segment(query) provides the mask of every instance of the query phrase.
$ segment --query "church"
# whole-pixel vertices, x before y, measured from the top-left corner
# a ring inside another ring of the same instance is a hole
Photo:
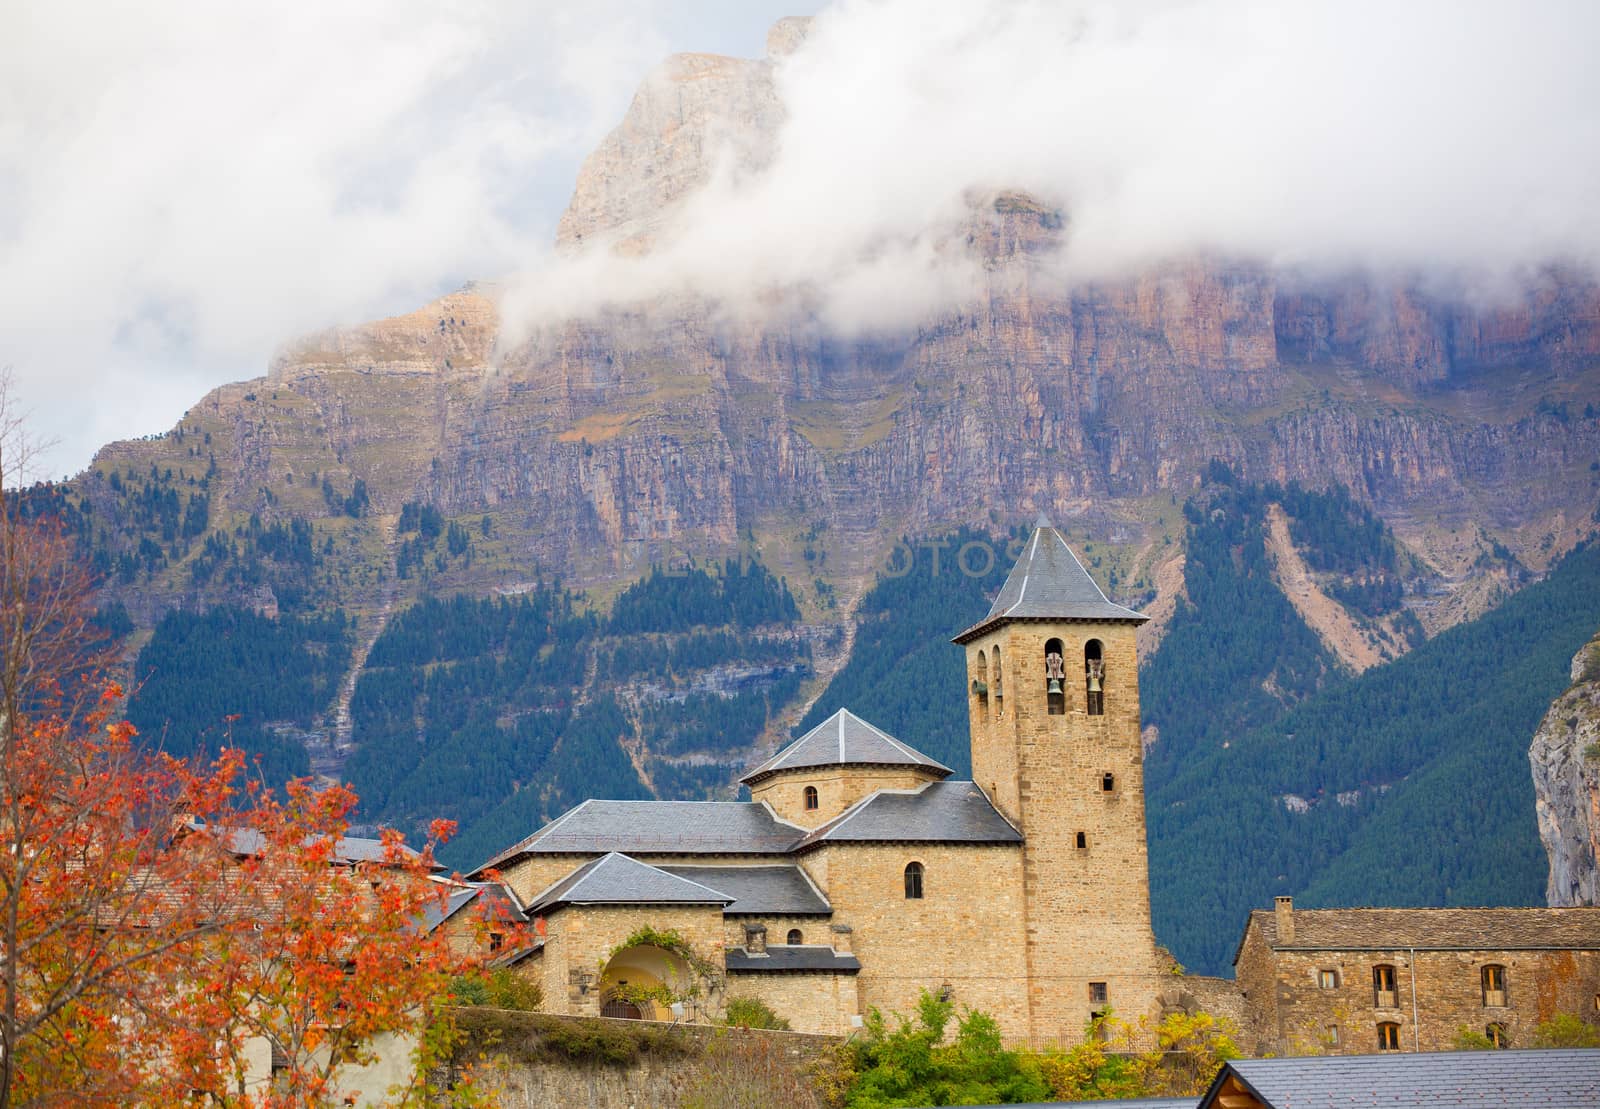
[[[843,709],[743,776],[752,798],[744,802],[585,801],[485,863],[521,901],[537,938],[518,966],[542,985],[545,1009],[553,1013],[710,1021],[735,998],[759,998],[798,1031],[848,1033],[868,1010],[911,1012],[924,989],[994,1015],[1010,1042],[1076,1042],[1091,1016],[1109,1008],[1130,1019],[1155,1010],[1173,979],[1155,944],[1150,918],[1135,630],[1146,617],[1108,601],[1056,529],[1040,521],[986,617],[954,638],[966,655],[965,690],[974,781],[952,780],[953,770]]]

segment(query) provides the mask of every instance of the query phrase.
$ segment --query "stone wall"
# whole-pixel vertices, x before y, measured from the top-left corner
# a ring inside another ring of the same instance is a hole
[[[1600,996],[1600,951],[1380,950],[1354,952],[1281,950],[1266,955],[1247,944],[1239,965],[1240,981],[1249,990],[1252,1012],[1276,1011],[1276,1017],[1260,1029],[1259,1050],[1280,1053],[1366,1054],[1379,1050],[1379,1022],[1397,1024],[1400,1051],[1449,1051],[1462,1028],[1482,1036],[1492,1023],[1503,1027],[1512,1046],[1527,1046],[1537,1025],[1558,1013],[1572,1013],[1590,1021],[1596,1020],[1596,998]],[[1504,1005],[1486,1004],[1481,969],[1490,964],[1504,967]],[[1391,996],[1379,996],[1374,987],[1373,967],[1381,964],[1394,967],[1395,989]],[[1271,989],[1274,1003],[1261,1005],[1258,990]],[[1332,986],[1323,986],[1323,972],[1333,971]]]
[[[779,818],[807,829],[813,829],[841,814],[849,806],[880,789],[905,790],[914,789],[935,778],[908,768],[834,766],[782,772],[756,785],[752,790],[752,801],[767,802]],[[804,808],[804,791],[810,785],[818,790],[818,807],[809,811]]]
[[[1027,1039],[1020,848],[1013,845],[908,844],[833,844],[800,856],[812,876],[823,875],[834,910],[833,923],[851,927],[850,942],[863,968],[858,977],[861,1008],[912,1013],[922,990],[949,987],[954,1002],[994,1014],[1009,1041]],[[922,899],[905,898],[904,870],[912,860],[924,865]]]
[[[847,1035],[851,1030],[851,1017],[860,1013],[857,975],[823,972],[768,972],[764,973],[730,973],[726,980],[725,998],[747,997],[762,1000],[796,1032]]]
[[[839,1042],[839,1038],[798,1033],[732,1029],[483,1010],[459,1010],[458,1018],[472,1036],[459,1058],[473,1061],[483,1052],[487,1059],[475,1068],[476,1079],[495,1092],[504,1109],[543,1109],[549,1105],[587,1109],[679,1105],[698,1095],[713,1104],[761,1104],[796,1109],[821,1109],[811,1078],[813,1065]]]
[[[677,932],[698,957],[717,967],[714,981],[704,983],[707,991],[701,1003],[712,1015],[720,1012],[723,958],[723,915],[719,906],[650,906],[645,908],[566,906],[547,917],[547,937],[540,963],[545,1010],[557,1014],[598,1016],[602,1005],[601,974],[617,948],[640,928]]]

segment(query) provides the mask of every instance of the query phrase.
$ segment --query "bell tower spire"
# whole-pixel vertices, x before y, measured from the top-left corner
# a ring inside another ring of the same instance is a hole
[[[1148,617],[1108,600],[1057,530],[1042,516],[986,617],[954,639],[966,649],[970,739],[974,780],[1024,835],[1024,906],[1030,975],[1030,1021],[1035,1042],[1075,1040],[1090,1016],[1110,1006],[1131,1017],[1149,1010],[1160,982],[1150,917],[1135,630]]]

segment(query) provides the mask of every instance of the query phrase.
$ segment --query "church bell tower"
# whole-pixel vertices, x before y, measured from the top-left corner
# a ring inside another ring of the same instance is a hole
[[[1148,617],[1108,601],[1057,530],[1041,519],[986,617],[954,640],[965,647],[973,779],[1024,836],[1022,908],[1029,977],[1028,1011],[1033,1042],[1076,1042],[1090,1016],[1108,1009],[1131,1021],[1153,1009],[1161,982],[1150,918],[1141,736],[1135,631]]]

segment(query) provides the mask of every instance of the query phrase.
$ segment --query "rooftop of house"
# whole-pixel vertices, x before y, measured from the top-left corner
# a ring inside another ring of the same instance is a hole
[[[726,968],[729,972],[748,973],[773,973],[803,971],[853,974],[861,969],[860,961],[852,954],[838,952],[828,945],[769,945],[763,953],[753,953],[742,947],[730,948],[726,953]]]
[[[586,904],[716,905],[724,908],[735,900],[732,896],[616,852],[611,852],[578,868],[534,897],[526,910],[527,915],[543,914],[565,905]]]
[[[745,785],[753,785],[780,772],[830,766],[853,765],[897,766],[911,767],[937,778],[949,777],[952,770],[921,753],[845,709],[841,709],[746,774],[741,780]]]
[[[930,783],[915,791],[881,790],[870,794],[806,836],[798,846],[803,849],[829,843],[888,842],[1022,843],[1023,836],[998,812],[974,782],[957,780]]]
[[[1238,1100],[1241,1094],[1251,1096],[1262,1109],[1371,1109],[1377,1105],[1392,1109],[1498,1109],[1513,1105],[1530,1109],[1569,1109],[1600,1104],[1600,1049],[1422,1053],[1389,1053],[1370,1055],[1244,1059],[1228,1062],[1199,1103],[1198,1109],[1246,1104]]]
[[[1293,939],[1280,936],[1276,913],[1272,910],[1252,911],[1245,931],[1258,930],[1264,942],[1274,949],[1337,950],[1459,949],[1464,950],[1532,950],[1548,948],[1574,948],[1600,950],[1600,907],[1578,908],[1390,908],[1292,909]]]
[[[660,870],[723,892],[734,899],[723,911],[729,915],[753,914],[774,915],[830,915],[832,906],[800,867],[793,864],[748,866],[686,865],[660,865]]]
[[[1109,621],[1143,623],[1149,617],[1109,601],[1060,534],[1047,520],[1041,518],[985,618],[956,637],[956,643],[965,643],[1010,620],[1037,619]]]
[[[603,855],[614,851],[629,855],[788,855],[830,843],[863,842],[920,842],[1020,844],[1023,837],[995,808],[972,781],[929,782],[917,790],[879,790],[812,832],[779,819],[764,802],[585,801],[475,870],[472,877],[537,854]]]

